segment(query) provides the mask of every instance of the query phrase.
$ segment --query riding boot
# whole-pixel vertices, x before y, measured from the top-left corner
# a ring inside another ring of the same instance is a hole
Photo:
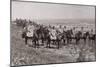
[[[50,49],[50,43],[48,44],[49,46]]]

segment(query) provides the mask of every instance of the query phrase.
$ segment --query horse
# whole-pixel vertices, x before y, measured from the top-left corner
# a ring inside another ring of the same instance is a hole
[[[82,36],[82,32],[80,31],[78,31],[75,35],[76,44],[79,44],[79,42]]]
[[[44,35],[45,33],[45,41],[46,39],[47,43],[46,42],[47,46],[45,46],[50,48],[51,41],[50,34],[50,30],[47,29],[47,31],[46,29]]]
[[[89,34],[89,40],[92,44],[96,42],[96,34]]]
[[[50,34],[50,38],[53,43],[54,45],[55,43],[57,38],[56,35],[56,30],[55,29],[51,29],[51,32],[48,34]]]
[[[36,31],[38,43],[39,46],[40,44],[41,39],[42,41],[42,30],[40,25]]]
[[[65,44],[64,38],[64,34],[59,32],[60,31],[55,31],[57,32],[56,37],[57,37],[56,42],[57,46],[58,44],[58,50],[60,47],[61,41],[63,40]]]
[[[43,33],[42,43],[48,44],[50,43],[50,38],[49,31],[47,27],[44,28],[42,33]],[[45,42],[46,42],[47,43],[45,43]]]
[[[27,44],[28,40],[31,40],[32,44],[33,47],[33,41],[35,44],[35,48],[38,44],[37,45],[38,38],[37,34],[36,29],[33,29],[29,30],[27,26],[23,29],[25,30],[22,32],[22,38],[26,39],[25,40],[25,43],[27,46],[28,42]]]
[[[72,37],[73,33],[71,28],[69,31],[68,29],[65,33],[66,36],[65,36],[67,40],[67,44],[70,44],[72,40]]]
[[[89,32],[87,30],[84,34],[83,32],[83,36],[80,38],[84,40],[84,43],[86,43],[86,41],[89,37]]]
[[[47,42],[47,47],[51,48],[50,47],[51,42],[53,42],[53,45],[57,45],[58,50],[60,46],[58,45],[60,45],[61,37],[60,38],[61,34],[60,33],[59,35],[57,30],[53,28],[54,29],[51,29],[47,30],[47,36],[46,34]]]

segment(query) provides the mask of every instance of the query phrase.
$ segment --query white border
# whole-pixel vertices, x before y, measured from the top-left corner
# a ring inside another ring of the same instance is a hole
[[[0,67],[9,67],[10,65],[10,0],[0,0]],[[100,16],[100,7],[99,7],[100,5],[99,0],[35,0],[36,1],[45,2],[49,2],[62,3],[77,4],[83,4],[92,5],[96,5],[97,10],[96,11],[97,14],[96,15],[97,19],[96,24],[97,24],[96,27],[97,31],[96,29],[97,41],[97,45],[96,43],[97,47],[97,58],[96,60],[98,61],[94,62],[79,63],[75,63],[61,64],[46,65],[33,66],[36,67],[40,67],[38,66],[43,67],[48,67],[46,66],[51,67],[67,67],[65,66],[70,67],[77,67],[75,66],[80,67],[80,66],[83,67],[96,67],[100,66],[99,64],[100,60],[100,52],[99,54],[100,48],[99,38],[100,36],[100,29],[99,31],[100,27],[99,29],[100,25],[99,27],[100,23],[100,18],[99,20]],[[28,1],[34,1],[34,0],[26,0]],[[29,67],[34,67],[32,66],[26,66]],[[23,0],[25,1],[27,1],[25,0]]]

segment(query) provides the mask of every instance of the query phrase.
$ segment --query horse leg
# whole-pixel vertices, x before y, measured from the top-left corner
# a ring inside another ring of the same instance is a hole
[[[80,40],[80,38],[76,39],[76,45],[78,45]]]
[[[25,37],[25,44],[27,44],[28,37]]]
[[[49,49],[50,47],[51,39],[50,41],[49,39]]]
[[[50,47],[50,40],[51,39],[47,38],[47,47],[46,45],[47,48]]]
[[[42,45],[44,45],[44,38],[42,38]]]
[[[53,44],[54,46],[54,40],[52,40]]]
[[[70,39],[68,37],[68,44],[70,44]]]
[[[35,47],[36,49],[36,40],[34,41]]]
[[[54,40],[54,45],[56,45],[56,40]]]
[[[84,44],[86,44],[86,38],[84,38]]]
[[[78,39],[76,39],[76,46],[78,43]]]
[[[77,38],[76,40],[76,45],[77,43]]]
[[[37,46],[38,48],[40,44],[39,40],[40,41],[38,38],[37,42]]]
[[[60,46],[60,41],[56,42],[58,43],[58,50]]]
[[[48,49],[50,42],[50,40],[48,38],[47,42],[47,46],[46,46]]]
[[[46,45],[44,46],[48,47],[49,41],[47,37],[46,41]]]
[[[65,46],[65,39],[63,39],[64,44]]]
[[[69,42],[71,45],[71,39],[70,37]]]
[[[45,47],[48,47],[49,43],[48,39],[47,41],[47,46]]]
[[[69,39],[69,45],[70,43],[70,37]]]
[[[69,44],[69,39],[67,37],[67,44]]]
[[[94,44],[94,40],[92,38],[92,48]]]
[[[33,40],[34,44],[35,49],[37,46],[36,40]]]

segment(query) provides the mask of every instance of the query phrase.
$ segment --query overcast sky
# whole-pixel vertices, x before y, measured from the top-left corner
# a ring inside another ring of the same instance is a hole
[[[70,5],[56,4],[41,3],[29,2],[23,2],[13,1],[12,4],[12,20],[17,18],[28,19],[94,19],[95,17],[95,8],[92,6],[84,6],[74,5]]]

